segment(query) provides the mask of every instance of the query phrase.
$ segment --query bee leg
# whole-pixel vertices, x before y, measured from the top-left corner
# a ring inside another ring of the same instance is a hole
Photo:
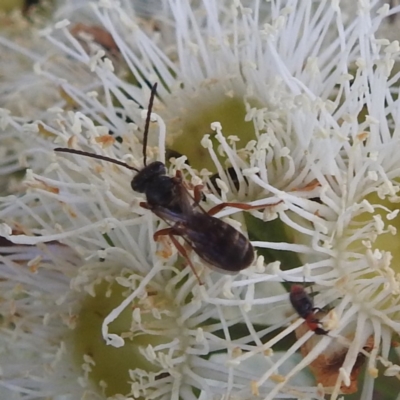
[[[153,240],[157,241],[158,237],[161,236],[168,235],[175,246],[180,255],[185,258],[193,272],[198,281],[200,285],[204,284],[201,280],[197,273],[195,268],[188,255],[186,250],[173,235],[174,229],[172,228],[166,228],[155,232],[153,236]]]
[[[183,176],[181,171],[179,170],[177,170],[175,174],[175,177],[173,177],[174,182],[177,183],[182,183],[183,181]]]
[[[258,205],[252,205],[243,203],[225,202],[219,204],[213,207],[209,210],[208,209],[207,214],[211,216],[214,215],[223,209],[227,207],[231,207],[240,209],[245,210],[260,209],[274,206],[279,204],[283,202],[283,199],[278,202],[270,204]]]
[[[203,191],[204,185],[195,185],[193,189],[193,193],[194,201],[195,201],[194,205],[198,205],[202,199],[203,195]]]
[[[195,185],[193,189],[194,206],[200,205],[199,204],[202,199],[203,201],[203,193],[202,191],[204,187],[204,185]],[[183,178],[182,172],[179,170],[177,170],[173,179],[174,179],[175,183],[180,184],[184,181]]]
[[[148,210],[152,210],[151,206],[146,202],[140,202],[139,205],[140,206],[143,208],[147,209]]]
[[[169,236],[176,247],[179,253],[185,258],[193,272],[199,283],[199,285],[204,285],[196,271],[196,270],[187,253],[186,250],[178,241],[174,236],[170,234]]]
[[[173,231],[173,228],[164,228],[159,230],[154,233],[153,238],[154,241],[158,241],[158,238],[161,236],[171,235]]]

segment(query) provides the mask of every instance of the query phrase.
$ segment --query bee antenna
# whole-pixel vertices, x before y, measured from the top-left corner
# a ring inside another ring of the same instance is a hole
[[[146,153],[148,138],[148,134],[151,117],[151,114],[155,96],[157,87],[157,83],[156,83],[152,86],[151,91],[150,98],[147,113],[145,124],[144,134],[143,141],[143,159],[144,165],[146,168],[146,160],[147,158]]]
[[[96,154],[78,150],[67,148],[55,148],[54,151],[75,154],[84,156],[92,158],[98,159],[116,164],[122,166],[126,168],[134,171],[139,172],[139,169],[136,168],[129,165],[125,163],[112,158]]]

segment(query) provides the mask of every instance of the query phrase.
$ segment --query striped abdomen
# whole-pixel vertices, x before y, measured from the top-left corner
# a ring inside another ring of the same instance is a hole
[[[201,213],[193,213],[188,217],[182,227],[181,233],[191,244],[194,251],[209,264],[225,272],[235,273],[250,266],[254,260],[254,248],[246,237],[230,225],[214,217]]]

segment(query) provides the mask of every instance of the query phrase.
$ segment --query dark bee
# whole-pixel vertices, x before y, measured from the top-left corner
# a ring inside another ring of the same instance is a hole
[[[174,177],[168,176],[165,165],[159,160],[146,165],[146,156],[147,140],[152,108],[157,84],[152,87],[144,133],[143,150],[144,167],[140,170],[120,161],[108,157],[77,150],[65,148],[56,148],[55,151],[76,154],[111,162],[137,172],[131,182],[131,186],[134,191],[145,194],[146,202],[139,203],[142,207],[148,209],[167,223],[169,227],[155,232],[154,240],[165,235],[169,236],[180,254],[186,259],[197,278],[201,282],[189,257],[183,245],[175,237],[180,236],[203,260],[225,273],[236,273],[250,266],[254,260],[254,248],[246,237],[230,225],[212,216],[227,206],[246,210],[263,208],[281,203],[259,206],[255,206],[239,203],[222,203],[206,211],[199,205],[202,195],[202,185],[194,186],[192,197],[185,186],[181,171],[177,171]]]
[[[314,331],[315,334],[320,335],[325,335],[329,333],[321,327],[321,323],[315,314],[315,311],[321,311],[321,309],[315,307],[312,299],[307,293],[302,285],[295,284],[291,286],[289,297],[291,303],[293,307],[300,317],[304,318],[306,323],[310,330]]]

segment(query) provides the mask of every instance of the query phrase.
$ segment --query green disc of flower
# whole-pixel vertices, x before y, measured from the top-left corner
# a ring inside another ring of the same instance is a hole
[[[247,227],[250,240],[255,241],[260,241],[292,243],[298,243],[294,229],[292,229],[284,224],[279,218],[271,221],[263,221],[260,219],[254,217],[250,214],[246,214],[245,217]],[[299,254],[291,251],[263,248],[258,248],[257,251],[258,255],[264,256],[264,259],[267,264],[272,262],[279,261],[281,264],[281,270],[287,270],[299,267],[302,263]],[[299,236],[298,231],[297,236]]]
[[[7,12],[17,9],[22,9],[23,5],[24,7],[25,1],[23,0],[0,0],[0,11]]]
[[[371,232],[371,252],[378,250],[382,252],[390,252],[393,258],[389,266],[397,272],[400,272],[400,254],[399,239],[397,234],[400,230],[400,215],[396,214],[399,208],[398,203],[394,202],[391,202],[389,198],[382,199],[375,193],[371,193],[365,199],[375,208],[373,213],[366,211],[356,217],[351,225],[355,227],[368,224],[377,226],[378,227]],[[362,245],[358,240],[351,245],[352,249]]]
[[[212,122],[220,122],[225,136],[233,135],[237,136],[240,140],[238,147],[244,147],[248,141],[255,139],[255,133],[252,121],[245,121],[246,111],[244,101],[238,97],[228,98],[224,97],[220,102],[216,103],[201,102],[200,99],[198,105],[194,104],[188,106],[189,112],[183,112],[175,118],[167,120],[168,132],[173,132],[172,142],[168,143],[169,147],[176,152],[186,155],[192,167],[200,170],[204,167],[213,172],[216,172],[215,166],[209,155],[209,151],[201,145],[201,139],[208,133],[216,146],[217,142],[212,139],[214,134],[210,126]],[[220,161],[223,160],[220,156]]]
[[[101,329],[104,318],[116,307],[120,304],[124,297],[122,293],[126,289],[116,284],[111,285],[111,296],[107,298],[106,293],[110,288],[109,284],[104,283],[96,287],[96,297],[89,296],[83,301],[81,310],[78,316],[78,323],[73,335],[72,344],[76,361],[79,365],[83,364],[84,356],[88,354],[94,363],[88,377],[92,383],[100,389],[102,385],[106,384],[105,394],[109,397],[118,394],[127,394],[130,390],[130,383],[129,371],[138,368],[148,372],[157,372],[159,368],[147,360],[140,351],[140,347],[145,348],[149,345],[155,345],[163,343],[163,337],[143,334],[132,338],[127,338],[124,333],[129,336],[132,320],[132,308],[128,308],[122,312],[116,320],[109,325],[110,331],[125,337],[125,346],[118,348],[107,345],[102,336]]]

